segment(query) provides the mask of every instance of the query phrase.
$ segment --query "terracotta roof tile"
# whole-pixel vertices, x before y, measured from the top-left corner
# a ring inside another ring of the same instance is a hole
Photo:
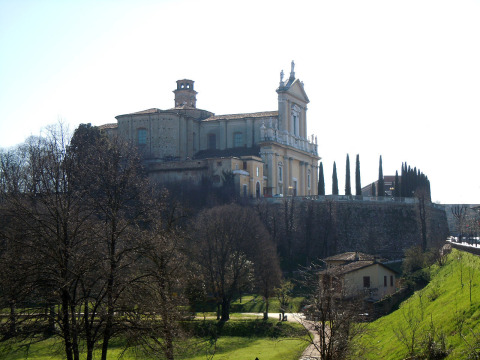
[[[107,124],[104,124],[97,127],[101,130],[110,129],[114,129],[118,127],[118,124],[116,123],[111,123]]]
[[[234,114],[220,115],[212,116],[202,121],[228,120],[247,118],[253,118],[270,117],[274,117],[278,116],[278,111],[269,111],[267,112],[248,113],[238,114]]]
[[[366,260],[374,260],[375,256],[359,252],[346,252],[344,253],[339,254],[323,259],[326,261],[347,261]]]
[[[376,262],[374,261],[356,261],[345,265],[341,265],[337,266],[331,268],[320,272],[320,274],[326,274],[339,275],[344,274],[358,270],[362,268],[370,266],[376,264]]]

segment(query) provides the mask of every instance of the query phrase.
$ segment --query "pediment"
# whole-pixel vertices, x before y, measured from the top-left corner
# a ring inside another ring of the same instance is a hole
[[[305,103],[309,103],[309,100],[304,88],[303,84],[297,79],[289,86],[289,88],[284,92],[295,98]]]

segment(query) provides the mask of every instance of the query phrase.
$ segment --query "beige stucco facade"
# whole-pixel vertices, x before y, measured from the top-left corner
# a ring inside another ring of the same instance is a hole
[[[117,116],[117,126],[105,126],[106,130],[127,140],[136,146],[142,154],[150,176],[159,182],[186,181],[198,182],[203,176],[211,177],[214,181],[218,179],[220,169],[233,171],[235,175],[235,183],[240,193],[247,196],[270,196],[280,194],[284,196],[304,196],[317,194],[318,164],[317,142],[314,136],[307,136],[307,106],[309,100],[304,90],[302,82],[295,78],[293,61],[290,76],[285,82],[282,73],[277,91],[278,97],[278,110],[264,112],[228,115],[216,115],[211,112],[196,108],[196,94],[193,81],[188,79],[178,80],[175,95],[175,107],[166,111],[154,108],[138,112]],[[223,163],[218,167],[214,164]]]
[[[360,260],[341,265],[335,265],[320,273],[320,282],[327,288],[333,288],[338,295],[343,298],[348,298],[360,296],[374,300],[379,300],[388,295],[393,294],[396,290],[396,273],[392,270],[381,263],[374,261],[364,261]]]
[[[395,272],[382,265],[379,263],[374,263],[374,264],[345,274],[343,278],[343,285],[344,291],[347,297],[352,296],[357,293],[362,292],[367,292],[372,299],[381,299],[388,295],[393,294],[396,290]],[[365,286],[368,278],[369,286]]]

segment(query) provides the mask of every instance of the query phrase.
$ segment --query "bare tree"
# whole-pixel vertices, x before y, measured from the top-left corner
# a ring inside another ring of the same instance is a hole
[[[49,128],[46,138],[31,138],[19,149],[22,153],[21,169],[17,171],[12,167],[4,167],[2,171],[2,182],[5,186],[3,196],[6,214],[11,220],[5,232],[11,241],[17,241],[25,249],[25,253],[30,255],[22,266],[27,267],[35,276],[30,276],[29,292],[39,294],[41,299],[58,304],[60,313],[56,316],[55,312],[50,313],[50,321],[56,321],[60,329],[58,333],[63,339],[65,346],[65,357],[70,360],[79,359],[79,330],[77,322],[77,287],[79,275],[84,262],[82,249],[85,245],[85,240],[82,235],[89,213],[82,205],[82,193],[75,190],[70,181],[74,169],[67,152],[69,137],[64,127],[61,125]]]
[[[229,320],[231,302],[243,286],[254,284],[254,276],[255,262],[265,254],[261,251],[267,250],[260,244],[271,240],[268,233],[256,214],[252,209],[235,205],[225,205],[202,211],[195,221],[192,232],[192,256],[198,263],[202,271],[203,280],[211,295],[217,299],[219,308],[221,308],[221,321]]]
[[[344,359],[353,354],[355,348],[356,340],[367,332],[367,324],[362,322],[361,316],[363,296],[360,294],[349,295],[347,299],[341,287],[341,281],[333,272],[323,271],[323,276],[319,279],[319,273],[322,267],[314,264],[310,268],[303,271],[302,285],[312,290],[307,301],[307,317],[312,319],[304,323],[305,328],[309,331],[309,340],[312,346],[316,348],[322,360]]]
[[[184,336],[180,323],[186,316],[185,311],[187,302],[184,296],[184,290],[187,277],[187,265],[185,237],[178,229],[170,228],[160,221],[162,216],[157,209],[163,205],[159,204],[156,210],[151,213],[151,220],[146,228],[138,235],[142,237],[143,244],[142,249],[143,260],[140,268],[145,277],[126,290],[130,294],[129,299],[137,298],[135,302],[137,306],[134,311],[129,313],[129,320],[133,326],[128,333],[129,338],[143,347],[148,354],[157,355],[162,354],[167,360],[173,360],[175,356],[175,350],[182,343],[177,340]]]
[[[84,339],[87,347],[87,359],[92,359],[95,345],[103,339],[102,358],[106,359],[110,338],[126,330],[126,323],[114,313],[135,307],[135,303],[126,290],[134,286],[143,276],[137,265],[140,259],[141,239],[138,235],[147,218],[149,201],[139,159],[132,147],[101,135],[98,130],[88,126],[80,127],[71,144],[63,126],[51,127],[46,137],[29,139],[15,154],[1,157],[0,188],[0,215],[5,224],[0,233],[3,248],[9,252],[0,254],[0,266],[10,266],[12,271],[2,272],[1,286],[6,287],[11,306],[10,333],[15,334],[15,303],[22,298],[35,299],[34,318],[38,320],[38,304],[50,308],[45,314],[49,329],[56,327],[55,333],[63,338],[66,359],[80,359],[80,339]],[[36,327],[30,319],[31,336],[43,330],[43,323]],[[12,262],[10,256],[18,249],[23,249],[22,255],[17,262]],[[23,280],[18,292],[14,287],[19,278]]]
[[[463,230],[464,232],[464,226],[466,221],[466,217],[467,207],[464,205],[456,205],[451,208],[451,212],[455,220],[455,223],[459,237],[458,242],[462,243]]]

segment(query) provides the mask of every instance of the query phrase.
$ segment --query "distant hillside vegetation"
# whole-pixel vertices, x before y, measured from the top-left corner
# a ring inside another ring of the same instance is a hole
[[[442,267],[437,265],[430,267],[431,281],[424,289],[418,291],[402,304],[398,310],[372,323],[369,334],[364,337],[365,353],[363,357],[367,359],[464,359],[480,359],[480,257],[457,250],[453,250]]]

